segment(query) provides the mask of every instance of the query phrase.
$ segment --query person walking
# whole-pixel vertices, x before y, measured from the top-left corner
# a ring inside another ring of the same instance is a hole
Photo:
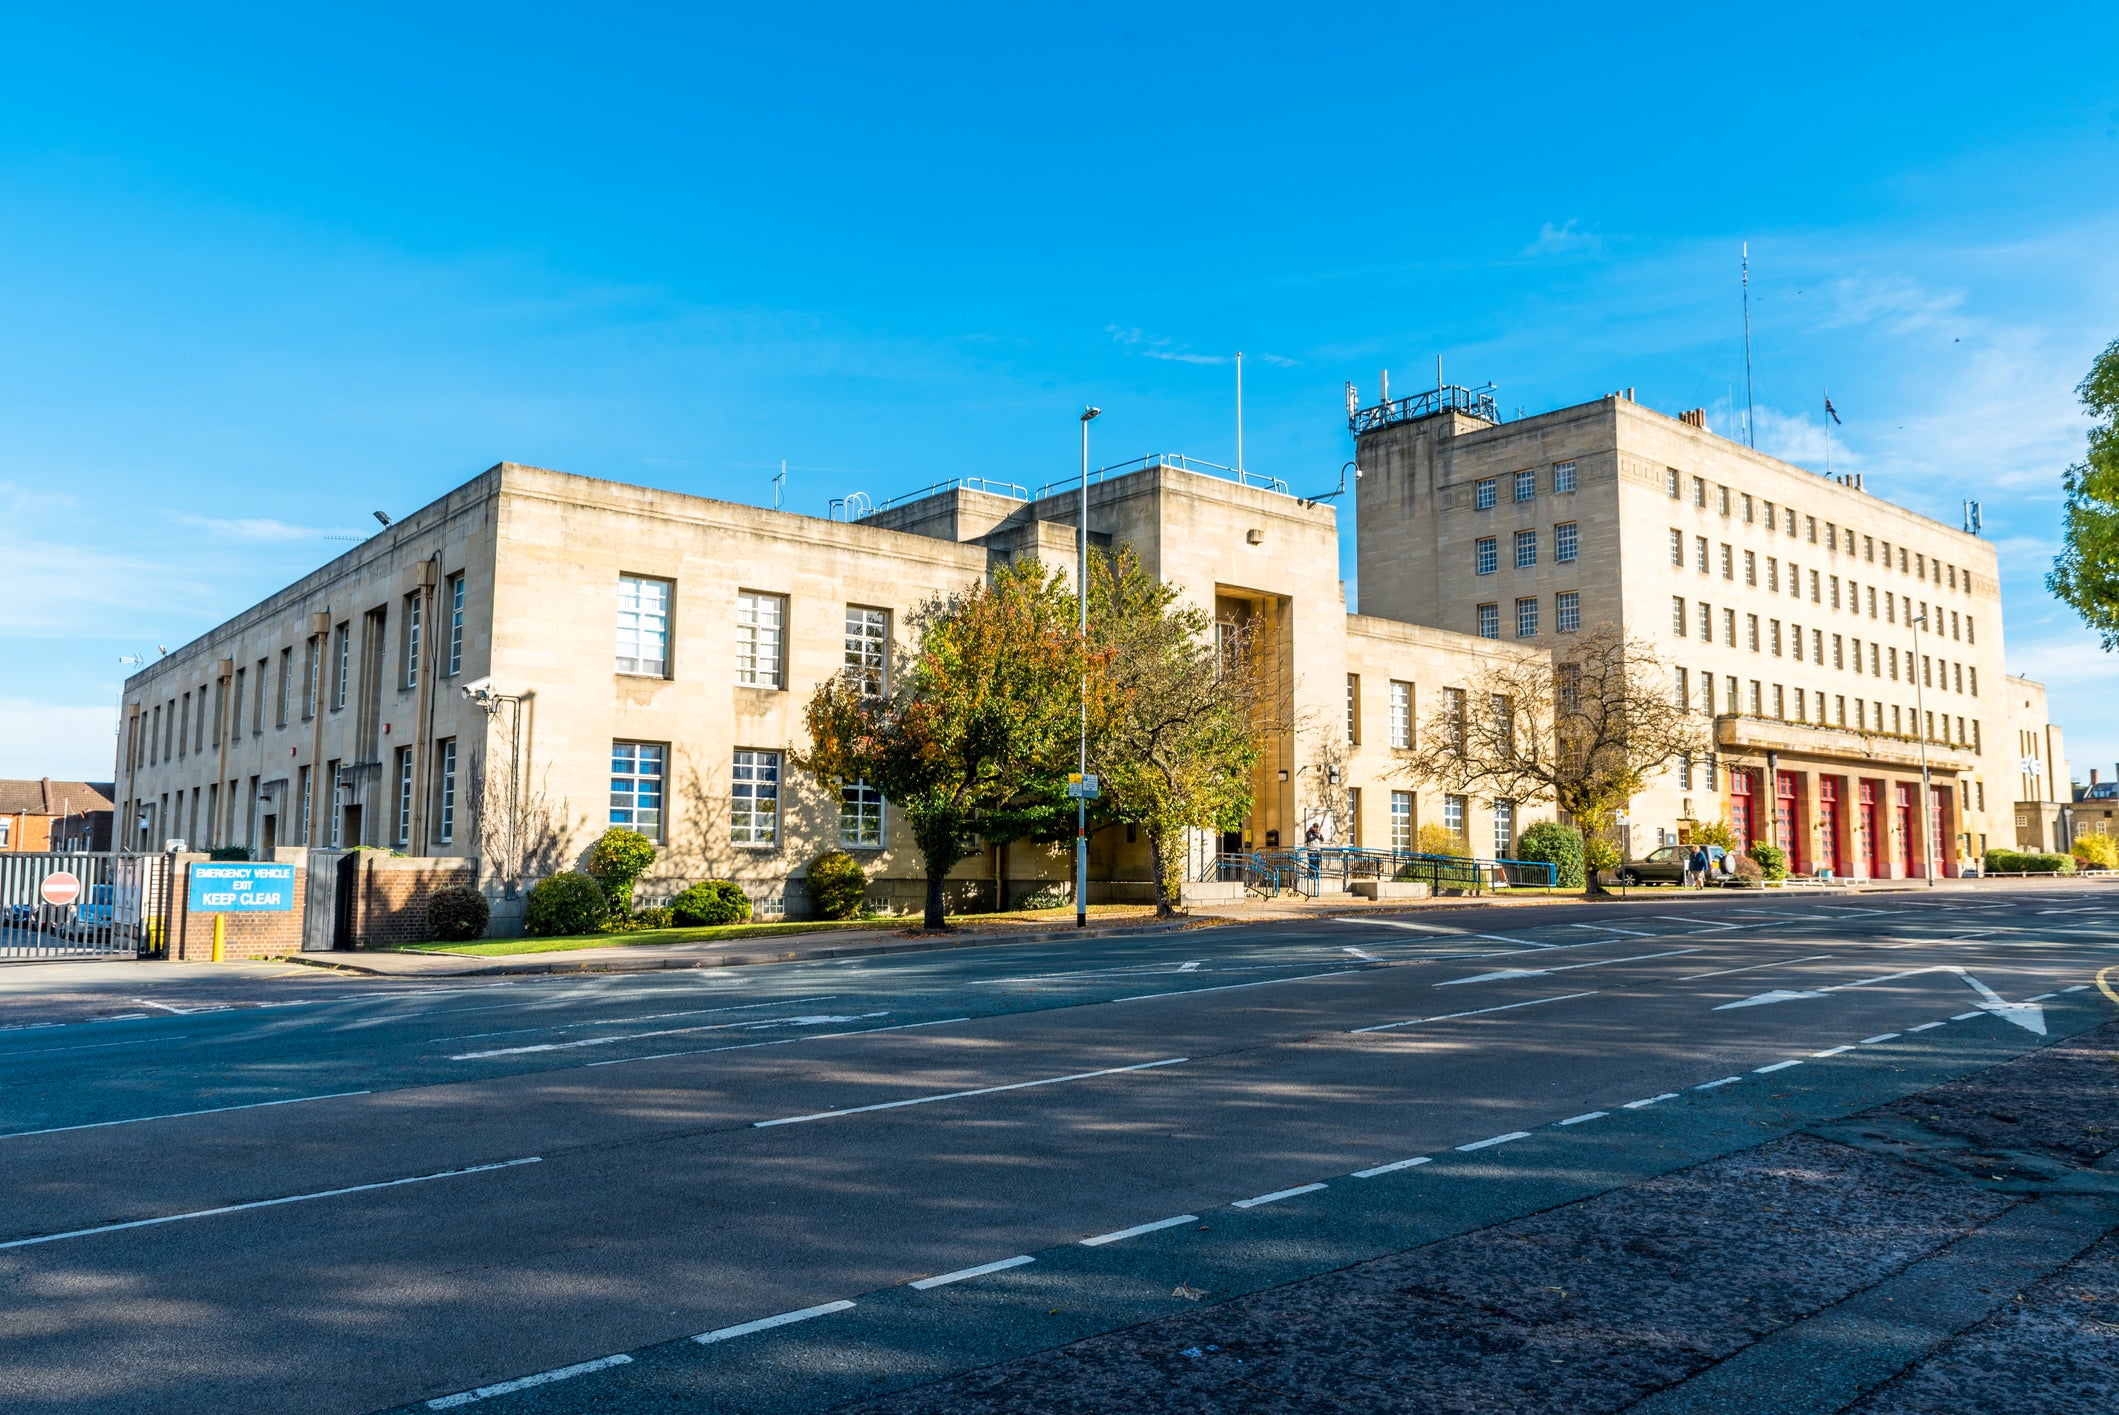
[[[1704,888],[1710,862],[1704,845],[1696,845],[1689,860],[1688,876],[1691,887]]]

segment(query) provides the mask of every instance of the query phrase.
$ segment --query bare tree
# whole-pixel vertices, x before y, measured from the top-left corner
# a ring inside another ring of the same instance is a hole
[[[1650,644],[1607,625],[1568,639],[1548,658],[1495,657],[1460,691],[1445,693],[1443,706],[1423,723],[1419,744],[1405,760],[1404,774],[1454,792],[1532,804],[1551,801],[1583,830],[1589,865],[1589,893],[1602,892],[1595,871],[1616,865],[1619,852],[1610,838],[1614,818],[1653,776],[1685,754],[1703,753],[1707,744],[1698,719],[1675,696],[1673,673]]]
[[[514,898],[529,881],[560,871],[575,827],[565,798],[553,799],[543,779],[532,781],[512,753],[496,752],[471,763],[465,779],[465,808],[471,829],[479,842],[485,870],[502,884],[504,898]]]

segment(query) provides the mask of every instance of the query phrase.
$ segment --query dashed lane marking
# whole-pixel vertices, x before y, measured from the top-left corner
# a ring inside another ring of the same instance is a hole
[[[224,1113],[367,1095],[372,1093],[366,1089],[350,1092],[255,1102],[236,1105],[72,1125],[33,1130],[0,1133],[0,1140],[144,1123],[151,1121]]]
[[[1026,1254],[971,1267],[940,1275],[912,1281],[907,1286],[923,1291],[981,1276],[1033,1263],[1035,1258]]]
[[[1428,1156],[1418,1156],[1354,1172],[1352,1177],[1371,1178],[1430,1163],[1432,1158]]]
[[[1699,1090],[1710,1090],[1742,1081],[1745,1077],[1738,1075],[1723,1078],[1694,1086],[1692,1089]]]
[[[1715,971],[1701,974],[1682,977],[1677,981],[1691,981],[1714,977],[1723,976],[1832,958],[1837,955],[1828,954],[1810,955],[1773,962]]]
[[[1598,1110],[1568,1118],[1557,1123],[1562,1126],[1570,1126],[1587,1122],[1606,1117],[1610,1112]]]
[[[1754,1068],[1754,1074],[1769,1074],[1803,1064],[1799,1058]]]
[[[1183,1064],[1190,1058],[1180,1057],[1062,1076],[918,1097],[802,1115],[753,1122],[753,1128],[767,1128],[894,1109],[956,1099],[981,1096]]]
[[[838,1300],[702,1333],[691,1338],[694,1342],[704,1345],[714,1344],[734,1338],[799,1322],[853,1308],[856,1304],[849,1300]],[[1015,1262],[1029,1262],[1028,1257]]]
[[[1943,1020],[1916,1025],[1905,1029],[1908,1034],[1915,1033],[1947,1025]]]
[[[1630,1110],[1639,1110],[1679,1096],[1678,1092],[1669,1092],[1652,1097],[1624,1103],[1622,1108]]]
[[[1350,1030],[1349,1035],[1357,1035],[1434,1022],[1476,1016],[1596,995],[1598,989],[1461,1012],[1407,1020]]]
[[[1096,1247],[1197,1221],[1197,1215],[1185,1214],[1087,1238],[1080,1241],[1080,1246]]]
[[[1230,1207],[1247,1209],[1322,1190],[1329,1186],[1320,1182],[1286,1189],[1233,1202]]]
[[[625,1354],[615,1354],[459,1393],[428,1400],[425,1407],[431,1410],[445,1410],[630,1363],[634,1358]]]
[[[1458,1152],[1471,1152],[1496,1146],[1516,1140],[1530,1137],[1530,1132],[1516,1131],[1454,1147]]]
[[[1897,1038],[1902,1034],[1895,1032],[1891,1032],[1863,1039],[1857,1044],[1862,1046],[1875,1045]]]

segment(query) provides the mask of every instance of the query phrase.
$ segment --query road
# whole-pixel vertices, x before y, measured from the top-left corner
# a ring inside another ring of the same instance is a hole
[[[2112,1019],[2118,1002],[2119,889],[2088,882],[2016,887],[1852,896],[1638,893],[1624,904],[1487,907],[752,968],[411,986],[309,977],[227,981],[197,970],[104,974],[50,1002],[0,982],[0,1405],[12,1411],[374,1411],[817,1410],[1163,1314],[1195,1292],[1251,1291],[1675,1168],[1888,1100]]]

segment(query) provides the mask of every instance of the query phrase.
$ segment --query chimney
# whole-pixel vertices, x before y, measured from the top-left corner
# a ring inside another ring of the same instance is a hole
[[[1682,412],[1680,420],[1683,424],[1697,428],[1705,429],[1705,420],[1704,409],[1696,409]]]
[[[2098,770],[2093,768],[2089,773],[2089,784],[2092,788],[2099,784],[2099,777]]]

